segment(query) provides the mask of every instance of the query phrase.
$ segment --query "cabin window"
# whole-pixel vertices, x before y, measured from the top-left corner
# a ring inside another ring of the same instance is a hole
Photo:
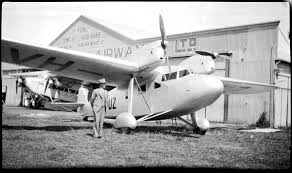
[[[168,78],[169,74],[165,74],[163,75],[162,76],[162,81],[164,81],[168,80]]]
[[[171,73],[169,80],[176,79],[177,77],[177,72],[172,72],[174,73]]]
[[[183,77],[190,74],[190,72],[189,71],[185,69],[185,70],[180,71],[179,74],[179,78]]]
[[[146,92],[146,84],[140,86],[141,90],[141,91]],[[138,89],[139,91],[139,88]]]
[[[154,85],[154,89],[162,87],[161,86],[161,84],[155,82]]]
[[[177,77],[177,72],[174,72],[170,74],[168,73],[163,75],[162,77],[162,81],[170,80],[178,78]],[[170,76],[169,77],[169,75],[170,75]]]

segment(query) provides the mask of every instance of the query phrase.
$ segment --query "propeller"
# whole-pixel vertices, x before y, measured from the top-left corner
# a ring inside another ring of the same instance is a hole
[[[217,59],[215,58],[220,57],[224,59],[230,59],[232,58],[228,58],[232,55],[232,52],[231,51],[219,53],[215,52],[212,53],[204,51],[195,51],[196,53],[204,56],[211,56],[213,60],[214,59]],[[224,55],[224,57],[220,56],[223,55]]]
[[[170,57],[166,56],[166,52],[167,44],[165,30],[164,24],[161,14],[159,14],[159,22],[161,37],[161,47],[163,48],[164,52],[164,56],[167,62],[167,63],[169,70],[169,75],[171,72],[171,68],[169,62],[169,58]],[[170,78],[170,75],[169,76]]]

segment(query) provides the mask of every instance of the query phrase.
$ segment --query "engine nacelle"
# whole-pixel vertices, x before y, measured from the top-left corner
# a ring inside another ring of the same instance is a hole
[[[128,128],[135,129],[137,125],[137,121],[136,121],[135,117],[127,112],[122,112],[124,113],[119,114],[116,119],[114,123],[114,127],[117,128],[123,128],[127,127]]]
[[[180,66],[183,66],[191,70],[193,73],[198,74],[209,74],[207,75],[214,73],[215,69],[215,62],[212,58],[208,56],[195,55],[188,58],[180,63]]]

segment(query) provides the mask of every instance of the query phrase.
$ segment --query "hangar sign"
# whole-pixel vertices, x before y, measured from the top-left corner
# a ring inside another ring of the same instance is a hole
[[[52,45],[58,47],[68,49],[76,50],[84,52],[113,57],[114,58],[124,58],[131,54],[135,50],[136,50],[138,46],[128,44],[123,41],[118,39],[114,37],[110,34],[88,24],[80,20],[74,25],[61,35]]]
[[[84,17],[81,16],[68,28],[57,38],[50,45],[62,48],[75,50],[94,54],[107,56],[115,58],[125,58],[131,54],[138,49],[139,45],[148,42],[146,39],[143,43],[139,41],[139,43],[135,41],[122,36],[114,31]],[[197,44],[197,38],[193,36],[186,38],[181,37],[169,40],[167,52],[168,56],[170,57],[189,56],[194,54],[194,51]]]

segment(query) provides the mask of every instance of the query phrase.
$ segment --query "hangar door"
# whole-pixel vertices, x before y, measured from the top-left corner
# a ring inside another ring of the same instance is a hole
[[[282,73],[279,73],[278,77],[276,79],[276,83],[278,87],[281,87],[279,89],[275,90],[275,116],[274,127],[278,128],[279,127],[287,127],[291,125],[291,96],[290,75]]]

